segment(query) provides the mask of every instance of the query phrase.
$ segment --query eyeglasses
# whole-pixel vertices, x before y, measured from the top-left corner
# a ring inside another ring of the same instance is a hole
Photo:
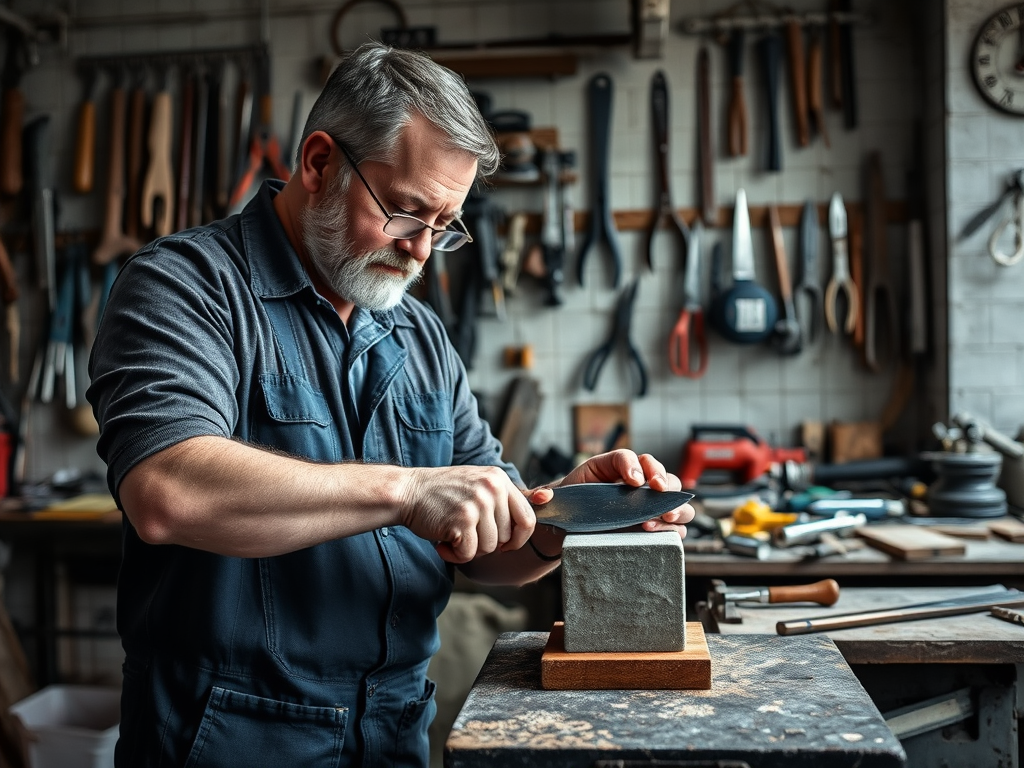
[[[458,216],[453,220],[452,224],[443,229],[438,229],[415,217],[404,213],[391,213],[386,210],[365,179],[351,155],[340,141],[331,137],[343,154],[387,220],[382,231],[389,236],[398,239],[407,239],[415,237],[425,229],[431,230],[431,245],[434,250],[443,251],[454,251],[466,243],[472,243],[473,239]],[[457,225],[458,229],[451,227]]]

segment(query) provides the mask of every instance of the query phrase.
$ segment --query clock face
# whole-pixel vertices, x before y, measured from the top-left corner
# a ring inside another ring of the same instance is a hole
[[[983,97],[995,107],[1013,115],[1024,116],[1024,3],[1016,3],[997,12],[984,22],[973,45],[971,67],[975,82]]]

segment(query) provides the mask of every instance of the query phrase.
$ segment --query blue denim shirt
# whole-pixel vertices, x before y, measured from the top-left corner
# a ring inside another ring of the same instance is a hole
[[[500,461],[500,446],[478,414],[463,368],[435,314],[410,297],[389,312],[355,310],[347,329],[328,301],[315,292],[271,205],[279,186],[269,181],[239,216],[152,242],[131,258],[116,281],[92,352],[90,399],[102,429],[97,449],[108,465],[108,483],[116,500],[121,479],[142,459],[192,436],[213,435],[238,439],[318,462],[360,461],[408,466],[498,465],[520,482],[514,468]],[[119,766],[320,765],[427,765],[427,727],[434,711],[433,684],[425,678],[426,665],[438,646],[435,620],[450,596],[453,572],[428,543],[402,527],[384,528],[275,557],[253,559],[226,557],[180,546],[146,545],[126,520],[118,600],[118,627],[126,653],[121,732],[116,758]]]

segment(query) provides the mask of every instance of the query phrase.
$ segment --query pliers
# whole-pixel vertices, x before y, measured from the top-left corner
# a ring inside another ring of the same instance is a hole
[[[648,385],[647,369],[637,349],[630,339],[632,315],[638,288],[638,280],[634,280],[622,292],[618,301],[614,315],[615,320],[613,330],[606,342],[598,347],[591,353],[586,361],[583,378],[584,387],[589,391],[593,391],[605,362],[615,347],[621,345],[625,348],[630,366],[631,375],[634,381],[635,395],[640,398],[646,394]]]

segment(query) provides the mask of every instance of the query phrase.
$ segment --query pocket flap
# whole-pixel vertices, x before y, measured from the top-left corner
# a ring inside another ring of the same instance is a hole
[[[453,431],[451,396],[448,392],[440,391],[429,393],[404,395],[396,399],[396,408],[400,419],[406,427],[419,431],[445,431],[449,432]]]
[[[289,374],[262,374],[260,380],[268,413],[273,420],[284,422],[307,422],[326,427],[332,423],[329,407],[323,394],[313,388],[305,379]]]

